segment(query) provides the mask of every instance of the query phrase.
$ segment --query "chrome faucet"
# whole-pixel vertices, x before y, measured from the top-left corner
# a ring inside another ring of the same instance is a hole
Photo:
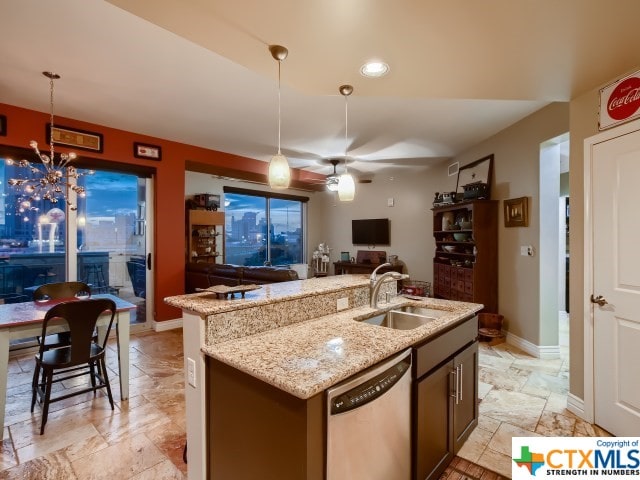
[[[378,308],[378,297],[380,288],[385,279],[390,277],[396,280],[400,280],[409,278],[409,275],[393,271],[387,272],[379,276],[377,274],[378,270],[385,267],[389,267],[393,266],[389,263],[385,263],[380,265],[371,273],[370,278],[370,306],[373,308]]]

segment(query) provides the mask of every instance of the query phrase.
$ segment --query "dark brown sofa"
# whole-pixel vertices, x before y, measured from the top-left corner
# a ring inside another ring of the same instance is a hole
[[[192,293],[198,288],[207,288],[214,285],[225,285],[232,286],[248,284],[263,284],[289,281],[298,279],[298,274],[293,270],[283,267],[249,266],[241,266],[229,264],[219,264],[199,262],[189,262],[186,268],[186,293]]]

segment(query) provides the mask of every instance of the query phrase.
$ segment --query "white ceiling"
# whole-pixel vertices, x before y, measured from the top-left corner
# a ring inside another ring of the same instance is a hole
[[[327,174],[333,170],[326,159],[345,155],[344,100],[337,90],[342,83],[353,84],[355,92],[349,99],[348,153],[355,171],[370,176],[386,168],[422,168],[460,153],[553,101],[566,101],[640,65],[639,2],[635,0],[282,0],[55,0],[4,0],[0,1],[0,102],[48,112],[48,80],[39,73],[49,69],[62,75],[54,90],[57,115],[267,161],[277,148],[277,64],[268,51],[269,43],[287,46],[290,55],[282,64],[282,149],[294,167]],[[358,74],[362,62],[376,58],[384,59],[392,69],[383,79],[367,79]]]

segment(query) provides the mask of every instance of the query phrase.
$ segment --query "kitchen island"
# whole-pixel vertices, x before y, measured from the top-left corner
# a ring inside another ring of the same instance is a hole
[[[206,428],[212,415],[209,403],[213,404],[217,393],[211,389],[213,370],[263,386],[272,394],[281,396],[275,403],[290,402],[295,410],[303,405],[310,408],[305,415],[322,410],[322,393],[329,387],[401,351],[449,329],[474,315],[483,305],[431,299],[414,300],[398,297],[376,309],[369,307],[369,277],[365,275],[342,275],[265,285],[261,289],[245,293],[245,298],[222,300],[207,292],[165,298],[166,303],[183,309],[185,369],[187,373],[186,398],[189,478],[212,478],[207,471],[211,445],[215,444]],[[376,326],[358,321],[402,304],[412,304],[425,306],[444,312],[435,321],[411,330],[398,330]],[[380,298],[396,293],[396,281],[388,281],[380,290]],[[312,460],[305,468],[313,469],[316,475],[323,470],[316,463],[322,460]],[[321,417],[309,423],[310,428],[322,431]]]

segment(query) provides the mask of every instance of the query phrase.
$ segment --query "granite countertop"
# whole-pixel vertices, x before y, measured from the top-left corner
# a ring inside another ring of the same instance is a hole
[[[204,347],[202,352],[218,360],[295,396],[302,399],[307,399],[354,374],[457,323],[482,309],[483,305],[426,298],[418,302],[398,296],[393,302],[376,310],[369,307],[359,307],[242,338]],[[444,311],[443,315],[427,324],[411,330],[397,330],[356,321],[353,319],[363,319],[404,304],[413,304]]]
[[[261,285],[259,289],[246,292],[243,299],[238,293],[234,299],[218,299],[215,293],[204,292],[167,297],[163,301],[172,306],[197,313],[203,318],[209,315],[263,305],[268,305],[280,300],[300,298],[312,295],[316,295],[369,285],[369,275],[340,275],[318,278],[312,278],[302,281],[298,280]]]

